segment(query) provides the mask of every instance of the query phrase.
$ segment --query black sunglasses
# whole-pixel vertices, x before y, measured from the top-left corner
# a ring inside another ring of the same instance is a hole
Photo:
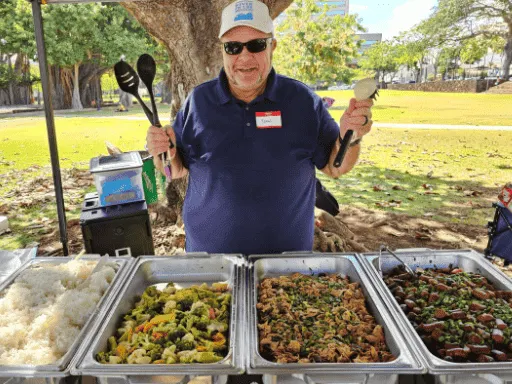
[[[244,43],[235,41],[227,42],[223,43],[224,49],[227,54],[232,55],[237,55],[241,53],[245,45],[248,51],[252,53],[258,53],[264,51],[267,47],[267,41],[274,39],[271,37],[269,38],[262,38],[254,39]]]

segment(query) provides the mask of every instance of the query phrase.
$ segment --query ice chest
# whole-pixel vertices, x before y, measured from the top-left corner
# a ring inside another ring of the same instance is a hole
[[[93,174],[96,187],[99,197],[99,205],[106,206],[122,204],[144,200],[144,193],[142,179],[142,161],[139,152],[127,152],[112,156],[103,156],[92,158],[90,162],[90,172]]]

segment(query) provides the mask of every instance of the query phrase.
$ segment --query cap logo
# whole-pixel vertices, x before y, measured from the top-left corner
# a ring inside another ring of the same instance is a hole
[[[235,16],[233,21],[249,20],[253,20],[253,6],[252,2],[239,2],[235,4]]]

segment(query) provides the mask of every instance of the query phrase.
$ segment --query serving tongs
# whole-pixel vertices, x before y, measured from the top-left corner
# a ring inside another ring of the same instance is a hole
[[[416,273],[404,262],[392,251],[390,250],[388,246],[384,245],[381,245],[379,250],[378,265],[378,271],[381,277],[383,277],[382,269],[381,266],[381,262],[382,252],[385,251],[392,255],[404,268],[407,273],[411,275],[415,280],[417,277]]]

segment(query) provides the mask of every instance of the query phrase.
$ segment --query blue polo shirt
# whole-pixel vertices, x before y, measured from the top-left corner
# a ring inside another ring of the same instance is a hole
[[[178,113],[174,125],[178,149],[189,172],[189,182],[183,208],[187,252],[269,254],[290,251],[311,251],[313,245],[315,189],[315,167],[321,169],[326,165],[333,145],[339,134],[339,128],[324,106],[320,98],[303,83],[277,74],[272,68],[264,93],[249,103],[238,100],[230,93],[225,72],[221,70],[219,77],[200,85],[193,90]],[[256,116],[256,112],[280,112],[282,124],[280,128],[260,128]]]

